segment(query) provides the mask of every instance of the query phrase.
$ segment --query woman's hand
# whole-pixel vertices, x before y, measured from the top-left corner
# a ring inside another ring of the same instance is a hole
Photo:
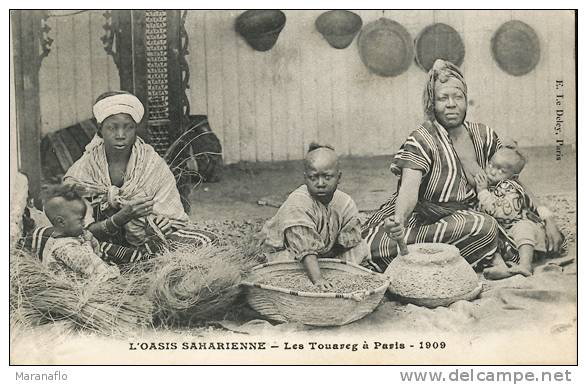
[[[147,198],[140,198],[128,202],[114,215],[114,219],[117,225],[122,225],[127,223],[134,219],[141,218],[153,214],[154,199],[146,197]]]
[[[397,216],[391,216],[393,217],[386,218],[384,222],[384,231],[394,240],[403,239],[405,232],[404,225]]]
[[[488,184],[487,177],[486,173],[484,171],[480,171],[474,178],[475,179],[477,192],[479,192],[488,188]]]
[[[173,230],[171,222],[167,217],[161,216],[156,216],[154,219],[154,223],[158,226],[162,233],[166,235],[170,234]]]
[[[556,224],[552,218],[545,220],[546,242],[546,248],[549,253],[559,253],[563,242],[563,236]]]

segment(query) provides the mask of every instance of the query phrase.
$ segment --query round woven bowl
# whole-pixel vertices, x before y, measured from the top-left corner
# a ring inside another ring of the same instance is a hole
[[[339,49],[343,49],[349,46],[361,28],[362,24],[362,20],[360,16],[352,12],[345,10],[332,10],[321,14],[316,20],[315,24],[316,28],[333,48]]]
[[[447,60],[458,66],[462,64],[465,54],[465,49],[464,44],[458,32],[452,27],[443,23],[435,23],[424,28],[417,37],[415,42],[416,58],[416,62],[421,68],[427,72],[431,69],[436,59],[442,59]]]
[[[540,44],[539,39],[534,29],[524,22],[517,20],[513,20],[505,23],[496,31],[491,41],[491,51],[494,58],[502,70],[513,76],[521,76],[528,73],[534,69],[538,63],[540,58]]]
[[[390,280],[389,291],[397,298],[403,302],[429,307],[447,306],[459,300],[471,300],[478,296],[482,288],[477,275],[467,261],[461,257],[459,251],[455,246],[441,243],[421,243],[408,246],[409,254],[396,257],[390,264],[385,272]]]
[[[266,51],[272,48],[275,44],[281,31],[284,27],[286,22],[286,16],[281,10],[248,10],[239,16],[236,21],[235,26],[236,31],[243,36],[249,45],[254,49],[258,51]]]
[[[242,285],[247,287],[247,299],[250,306],[260,314],[272,320],[280,322],[299,322],[307,325],[318,326],[340,326],[356,321],[371,313],[380,303],[388,286],[388,282],[373,290],[351,293],[322,293],[298,292],[288,289],[264,285],[257,283],[264,277],[279,274],[306,274],[302,264],[296,261],[282,261],[263,264],[255,267]],[[365,275],[381,275],[351,263],[333,259],[318,259],[319,265],[323,276],[344,272]]]
[[[386,18],[381,18],[376,21],[367,24],[362,30],[358,38],[359,53],[362,61],[369,70],[374,73],[381,76],[396,76],[406,71],[409,67],[414,57],[413,41],[408,31],[399,23]]]

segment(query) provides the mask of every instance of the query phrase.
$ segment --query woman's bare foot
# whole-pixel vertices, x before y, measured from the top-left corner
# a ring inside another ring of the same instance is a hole
[[[499,252],[496,252],[493,257],[491,261],[491,266],[487,267],[483,270],[483,274],[486,279],[493,280],[498,280],[508,278],[516,274],[511,272],[510,269]]]

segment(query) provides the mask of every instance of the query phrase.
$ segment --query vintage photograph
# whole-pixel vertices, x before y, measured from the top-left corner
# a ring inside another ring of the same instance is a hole
[[[10,10],[10,365],[208,365],[212,364],[479,365],[577,365],[577,10],[393,10],[357,9],[123,10]]]

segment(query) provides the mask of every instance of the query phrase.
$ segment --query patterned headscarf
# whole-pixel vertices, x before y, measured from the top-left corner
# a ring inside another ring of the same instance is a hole
[[[434,99],[435,101],[434,90],[436,81],[443,83],[447,82],[451,78],[456,79],[460,84],[460,88],[465,96],[467,98],[467,87],[463,76],[459,68],[451,62],[441,59],[437,59],[428,73],[428,80],[423,96],[423,105],[425,117],[431,120],[434,120]]]

